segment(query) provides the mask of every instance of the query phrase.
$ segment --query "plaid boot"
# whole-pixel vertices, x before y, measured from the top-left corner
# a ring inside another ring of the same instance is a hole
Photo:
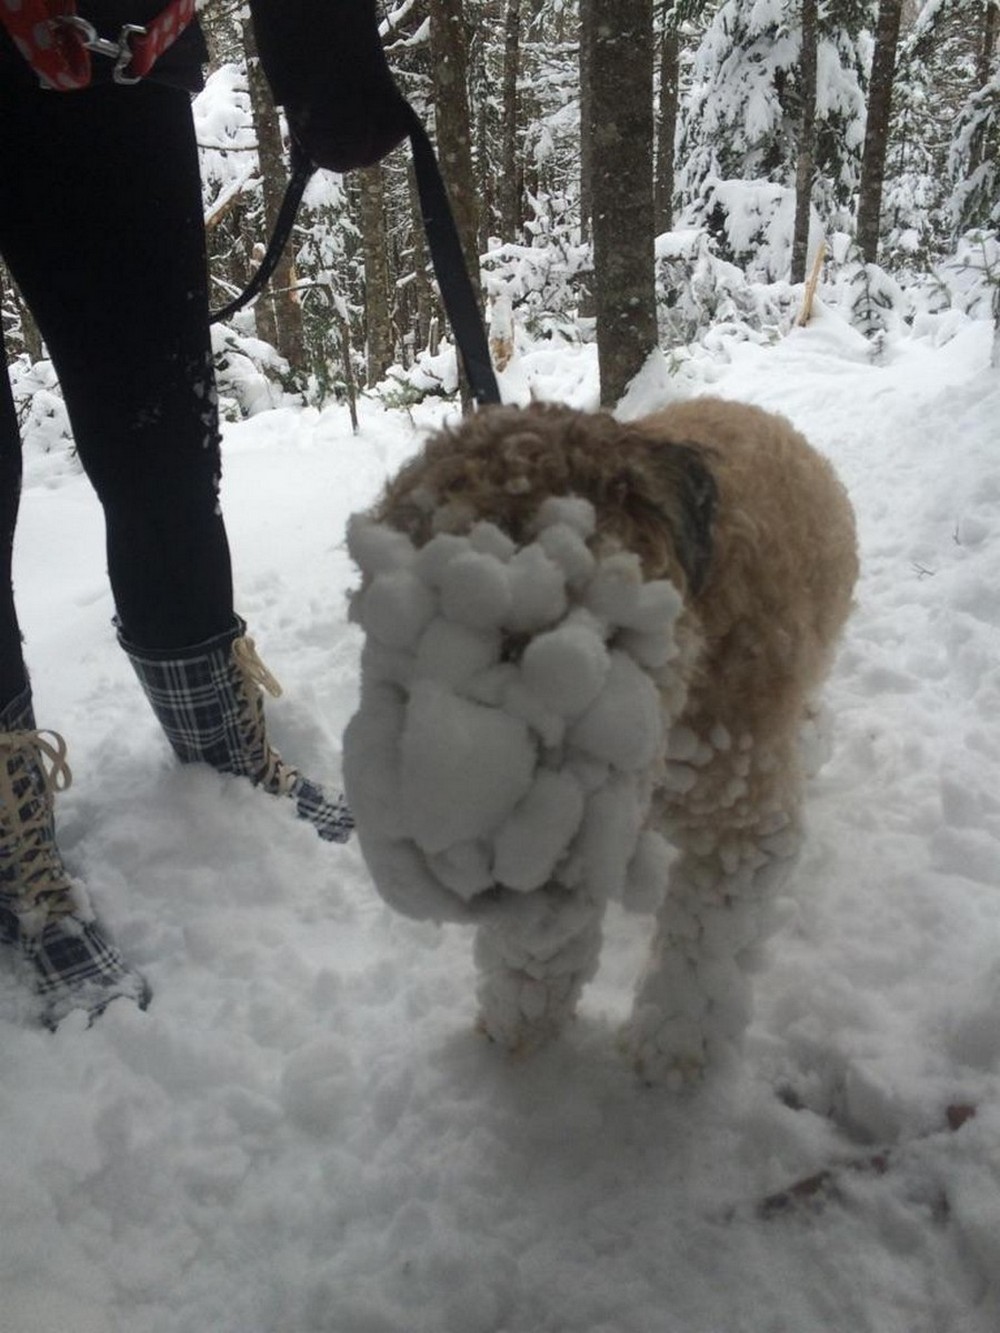
[[[53,792],[65,790],[72,781],[61,736],[37,732],[28,688],[0,713],[0,942],[13,948],[29,971],[42,1002],[42,1020],[53,1028],[71,1009],[82,1008],[95,1017],[114,999],[126,996],[145,1008],[151,995],[146,981],[128,966],[97,924],[78,887],[68,878],[54,839]]]
[[[324,840],[345,842],[355,823],[343,797],[328,798],[322,789],[284,761],[267,739],[262,692],[278,698],[282,689],[258,657],[252,640],[245,633],[245,623],[238,619],[233,629],[180,654],[173,650],[145,650],[129,645],[119,633],[119,641],[129,657],[154,712],[176,754],[182,762],[205,762],[220,772],[245,776],[269,793],[293,799],[299,817],[310,821]]]

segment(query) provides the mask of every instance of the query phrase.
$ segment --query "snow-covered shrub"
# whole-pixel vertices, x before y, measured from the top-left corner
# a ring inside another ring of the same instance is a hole
[[[456,350],[450,342],[442,340],[435,351],[425,349],[416,356],[412,364],[407,367],[397,364],[389,367],[384,378],[374,391],[388,406],[405,408],[428,397],[450,397],[457,393],[459,386]]]
[[[1000,232],[975,230],[960,237],[954,254],[935,267],[934,277],[947,291],[951,306],[974,318],[991,318],[1000,290]]]
[[[592,248],[581,241],[578,223],[569,220],[568,200],[530,199],[533,217],[525,226],[531,238],[530,244],[501,244],[491,248],[483,258],[481,267],[483,288],[489,302],[502,297],[509,301],[517,324],[534,337],[546,337],[555,334],[575,340],[578,336],[577,320],[592,268]]]
[[[254,337],[240,334],[228,326],[214,325],[212,338],[220,416],[224,420],[239,420],[280,405],[284,395],[279,381],[289,368],[272,346]]]
[[[875,264],[865,263],[854,245],[842,235],[835,239],[833,251],[834,270],[830,290],[830,302],[839,307],[852,325],[870,342],[873,363],[883,358],[887,336],[897,332],[912,315],[912,305],[906,293],[885,269]]]
[[[656,290],[661,346],[669,349],[697,342],[713,329],[725,328],[751,341],[770,341],[780,327],[787,325],[795,300],[793,290],[786,284],[752,283],[742,269],[718,256],[707,232],[693,228],[663,234],[656,241]]]
[[[760,180],[724,180],[710,176],[704,183],[697,198],[685,212],[685,219],[704,227],[711,237],[718,255],[745,270],[748,277],[767,282],[776,282],[788,278],[790,271],[795,209],[794,189]],[[814,212],[811,221],[811,242],[816,245],[823,233],[819,219]]]
[[[954,229],[959,232],[975,227],[994,227],[1000,224],[1000,69],[988,83],[972,94],[960,112],[955,125],[948,161],[948,174],[953,184],[949,210]]]
[[[33,363],[23,354],[14,359],[8,367],[15,406],[25,449],[43,452],[69,451],[73,449],[72,433],[66,408],[52,363],[47,360]]]

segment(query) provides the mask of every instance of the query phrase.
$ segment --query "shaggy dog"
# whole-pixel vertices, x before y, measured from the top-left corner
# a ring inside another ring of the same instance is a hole
[[[368,521],[403,535],[417,554],[439,534],[498,530],[518,549],[537,536],[540,510],[555,496],[588,502],[594,517],[585,545],[603,569],[635,568],[637,582],[659,590],[667,649],[635,658],[653,681],[663,726],[629,791],[640,791],[644,830],[631,842],[632,874],[660,891],[652,947],[625,1036],[635,1066],[646,1079],[687,1083],[739,1042],[750,1014],[749,974],[802,841],[801,808],[809,758],[801,740],[815,718],[815,700],[851,603],[858,567],[852,506],[832,469],[785,420],[751,406],[701,397],[629,424],[556,406],[486,409],[435,435],[389,486]],[[454,918],[475,921],[481,1028],[511,1050],[531,1049],[558,1030],[572,1013],[582,987],[596,969],[602,915],[612,888],[600,880],[605,871],[576,864],[605,854],[586,828],[610,820],[607,788],[587,797],[580,833],[543,885],[519,884],[512,870],[468,899]],[[363,849],[384,896],[406,912],[407,875],[381,865],[379,823],[396,799],[365,788],[372,735],[348,730],[344,765]],[[608,654],[629,643],[629,615],[614,611],[601,620],[591,582],[587,606],[573,613],[600,626]],[[504,627],[499,657],[508,666],[529,658],[532,632]],[[565,744],[555,732],[543,748],[555,775],[565,758]],[[509,841],[488,855],[513,864]],[[434,859],[416,852],[421,877]],[[409,667],[392,689],[410,689]],[[598,768],[575,761],[577,774]]]

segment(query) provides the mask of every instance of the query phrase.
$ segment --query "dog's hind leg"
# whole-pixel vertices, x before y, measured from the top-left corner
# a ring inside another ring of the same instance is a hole
[[[756,964],[756,951],[773,929],[774,901],[792,869],[801,844],[801,827],[796,813],[775,814],[755,828],[687,830],[675,837],[681,852],[672,868],[649,961],[638,988],[625,1042],[642,1079],[680,1086],[698,1081],[707,1066],[718,1064],[727,1053],[738,1048],[751,1014],[751,974]]]
[[[511,1052],[528,1053],[555,1035],[573,1015],[582,989],[597,969],[601,940],[601,926],[606,904],[584,892],[547,889],[531,893],[509,906],[502,916],[484,922],[478,927],[475,943],[475,958],[478,976],[479,1026],[490,1038]]]

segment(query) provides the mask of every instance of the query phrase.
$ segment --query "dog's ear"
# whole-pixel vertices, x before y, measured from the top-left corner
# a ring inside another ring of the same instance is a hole
[[[713,549],[713,523],[718,497],[717,485],[709,464],[705,447],[694,444],[646,440],[648,465],[657,489],[656,501],[663,517],[671,527],[676,556],[686,576],[691,594],[696,596],[704,585],[710,569]]]

